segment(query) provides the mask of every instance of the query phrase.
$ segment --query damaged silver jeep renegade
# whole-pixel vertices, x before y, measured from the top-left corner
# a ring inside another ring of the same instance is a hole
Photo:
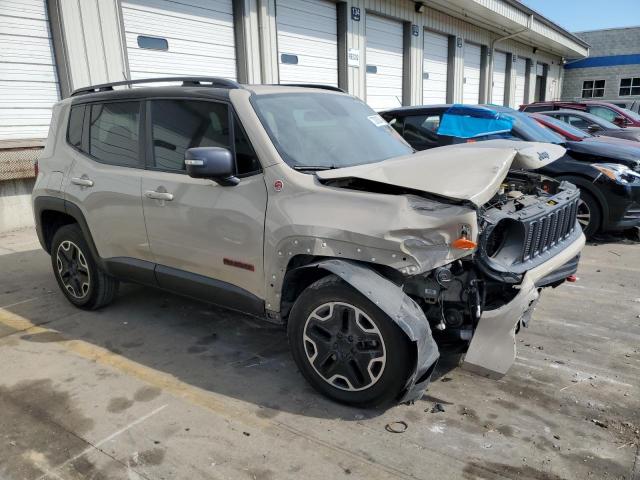
[[[176,78],[182,85],[119,89],[141,81],[101,85],[78,91],[55,106],[49,135],[32,198],[38,234],[43,248],[50,253],[53,271],[61,290],[72,304],[85,309],[100,308],[114,299],[119,281],[132,281],[193,297],[285,325],[294,359],[307,381],[328,397],[351,405],[374,406],[415,400],[423,394],[439,356],[438,343],[459,343],[467,349],[463,364],[484,375],[503,376],[515,359],[515,332],[528,322],[542,288],[561,284],[576,269],[584,238],[576,220],[578,189],[535,174],[535,168],[560,156],[553,146],[510,142],[492,142],[415,152],[376,113],[359,100],[334,89],[287,86],[248,86],[222,79]]]

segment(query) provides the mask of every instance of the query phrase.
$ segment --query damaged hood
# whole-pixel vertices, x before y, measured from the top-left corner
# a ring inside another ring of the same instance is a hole
[[[473,143],[467,143],[452,145],[451,148],[470,148],[472,149],[485,148],[493,149],[498,148],[508,148],[516,150],[516,154],[511,167],[512,169],[535,170],[543,167],[557,160],[565,155],[566,149],[562,146],[549,143],[521,141],[519,140],[496,139]]]
[[[507,174],[518,151],[511,147],[494,147],[472,148],[480,144],[471,144],[470,148],[454,146],[442,147],[376,163],[317,172],[317,177],[324,180],[355,178],[391,185],[428,193],[454,200],[468,201],[478,206],[485,204],[494,196]]]

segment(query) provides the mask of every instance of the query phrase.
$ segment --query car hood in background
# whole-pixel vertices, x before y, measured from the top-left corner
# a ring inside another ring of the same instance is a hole
[[[577,142],[573,141],[567,141],[566,146],[570,153],[582,154],[591,158],[595,162],[601,161],[618,162],[628,166],[637,171],[638,165],[640,165],[640,145],[636,146],[634,142],[618,140],[604,140],[600,137],[594,137]],[[602,157],[602,159],[592,158],[595,157]]]
[[[380,162],[317,172],[317,177],[324,180],[356,178],[428,193],[454,200],[471,202],[478,206],[485,204],[495,195],[508,172],[517,153],[514,148],[467,148],[456,145],[436,148]]]
[[[640,127],[629,127],[620,129],[612,130],[604,130],[600,132],[597,132],[597,138],[603,138],[611,139],[609,138],[623,139],[636,142],[640,142]]]

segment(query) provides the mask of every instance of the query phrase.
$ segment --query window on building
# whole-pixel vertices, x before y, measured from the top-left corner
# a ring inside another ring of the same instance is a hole
[[[640,76],[635,78],[624,78],[620,80],[619,96],[640,95]]]
[[[165,38],[144,36],[137,36],[137,42],[139,47],[145,49],[159,50],[164,51],[168,50],[168,42]]]
[[[604,97],[605,89],[605,80],[590,80],[583,82],[582,94],[582,98],[595,98]]]
[[[89,138],[89,154],[104,163],[129,167],[141,167],[139,152],[139,118],[140,102],[119,102],[117,103],[92,104],[91,108]]]

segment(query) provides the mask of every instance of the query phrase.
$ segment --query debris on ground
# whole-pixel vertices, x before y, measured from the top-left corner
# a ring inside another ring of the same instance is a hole
[[[395,421],[397,422],[392,422],[385,425],[385,430],[391,433],[404,433],[408,428],[408,424],[404,421]]]
[[[592,419],[591,421],[596,425],[602,428],[608,428],[608,425],[605,423],[597,419]]]
[[[435,403],[433,407],[431,408],[430,413],[436,413],[445,412],[445,410],[444,406],[440,403]]]

